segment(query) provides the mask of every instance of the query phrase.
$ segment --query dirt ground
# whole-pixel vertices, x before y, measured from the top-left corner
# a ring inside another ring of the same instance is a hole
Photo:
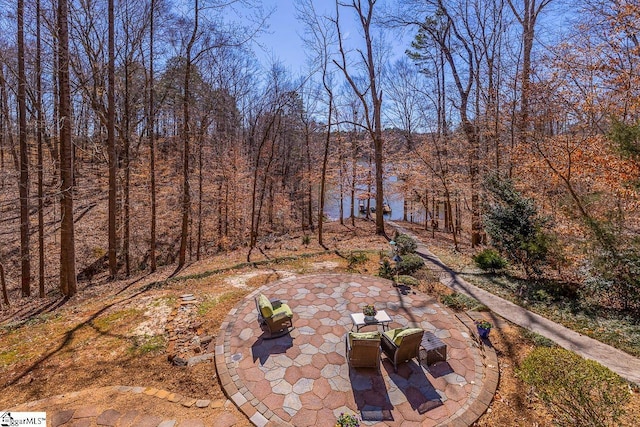
[[[290,257],[285,260],[238,268],[229,268],[246,260],[246,250],[223,254],[188,266],[174,279],[165,281],[173,272],[173,265],[156,273],[110,283],[103,277],[94,278],[91,283],[82,283],[79,294],[67,301],[54,298],[25,300],[0,313],[0,388],[0,408],[5,409],[27,402],[84,390],[117,385],[154,387],[200,399],[226,399],[217,380],[214,364],[208,361],[191,367],[173,366],[168,359],[168,338],[173,322],[171,312],[180,305],[180,295],[192,293],[198,302],[190,323],[178,326],[200,337],[215,335],[228,311],[252,289],[290,274],[305,274],[322,271],[347,271],[349,255],[354,251],[365,250],[369,260],[354,267],[356,272],[376,275],[381,254],[386,254],[390,248],[385,239],[374,235],[372,223],[359,221],[356,227],[327,224],[325,240],[331,251],[325,251],[312,239],[308,245],[302,244],[302,234],[273,242],[262,254],[257,251],[254,261]],[[497,326],[490,336],[499,358],[501,376],[498,390],[489,411],[478,420],[478,426],[542,426],[551,424],[550,414],[513,372],[534,346],[519,328],[495,318]],[[140,396],[128,400],[122,396],[113,396],[109,390],[102,389],[74,396],[85,404],[122,400],[121,404],[160,413],[185,410],[158,398]],[[232,404],[207,413],[213,419],[223,411],[232,412],[243,426],[251,424]],[[421,284],[422,290],[437,294],[446,294],[449,290],[425,276]],[[434,240],[429,234],[424,236],[426,244],[447,247],[446,235]],[[635,392],[630,408],[640,408],[640,400]],[[68,404],[62,401],[52,401],[49,410]],[[211,270],[230,269],[212,274]],[[199,351],[210,351],[203,346]]]

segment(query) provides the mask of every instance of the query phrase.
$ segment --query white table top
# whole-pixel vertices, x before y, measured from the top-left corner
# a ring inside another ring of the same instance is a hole
[[[353,325],[356,326],[370,325],[387,323],[391,322],[391,319],[387,313],[383,310],[378,310],[374,322],[365,322],[365,317],[362,312],[358,313],[351,313],[350,315]]]

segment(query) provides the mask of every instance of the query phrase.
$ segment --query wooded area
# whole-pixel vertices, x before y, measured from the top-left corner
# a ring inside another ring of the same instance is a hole
[[[296,0],[298,19],[304,23],[308,73],[293,74],[283,63],[260,64],[255,55],[257,37],[265,30],[270,15],[254,0],[172,2],[168,0],[21,0],[4,2],[0,43],[0,233],[0,262],[8,282],[3,304],[28,296],[37,281],[40,297],[53,292],[72,297],[79,282],[104,273],[118,279],[174,263],[179,271],[186,263],[222,251],[246,248],[248,260],[274,237],[291,233],[315,235],[321,245],[327,193],[350,199],[350,207],[340,206],[341,219],[357,215],[356,186],[375,194],[376,233],[384,234],[384,181],[391,175],[399,177],[405,201],[423,208],[426,228],[450,233],[455,249],[460,239],[469,239],[474,246],[500,245],[501,238],[487,221],[521,202],[531,209],[531,239],[505,249],[531,276],[553,275],[583,288],[603,305],[629,310],[640,310],[639,174],[640,170],[640,41],[640,5],[630,1],[583,0],[568,14],[560,0],[409,0],[395,3],[376,0],[337,0],[327,13],[311,0]],[[403,59],[392,60],[391,42],[402,32],[415,36]],[[445,225],[437,222],[443,205]]]

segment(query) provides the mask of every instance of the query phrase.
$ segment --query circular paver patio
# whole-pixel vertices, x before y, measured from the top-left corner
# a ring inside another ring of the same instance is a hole
[[[430,296],[393,286],[391,281],[369,276],[342,274],[320,274],[284,279],[264,286],[249,295],[229,313],[216,340],[216,366],[223,389],[255,425],[332,426],[341,412],[355,414],[368,425],[413,426],[469,425],[485,412],[497,385],[497,360],[492,348],[479,345],[467,326]],[[360,312],[362,305],[374,303],[378,310],[383,309],[393,318],[390,327],[415,326],[434,333],[447,344],[447,360],[427,368],[414,360],[399,366],[396,374],[389,360],[382,356],[381,371],[349,368],[345,358],[345,335],[352,327],[349,313]],[[258,324],[254,298],[258,293],[287,302],[294,312],[294,329],[289,335],[266,341]],[[491,364],[486,361],[487,353],[492,354]],[[491,384],[487,391],[487,375]]]

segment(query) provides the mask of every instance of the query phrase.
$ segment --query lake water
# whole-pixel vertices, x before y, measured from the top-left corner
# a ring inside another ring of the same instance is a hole
[[[398,181],[396,177],[392,176],[385,181],[384,186],[384,201],[391,207],[391,213],[384,215],[385,219],[394,220],[404,220],[404,195],[402,189],[402,183]],[[340,208],[339,205],[340,196],[338,187],[329,187],[325,204],[325,213],[330,220],[335,220],[339,219]],[[413,202],[409,200],[407,208],[407,220],[419,223],[424,223],[425,214],[424,209],[419,202]],[[359,217],[365,217],[365,214],[359,212],[359,201],[358,196],[368,193],[365,186],[356,186],[355,214]],[[350,215],[350,192],[347,187],[343,196],[344,211],[343,218],[348,218]],[[370,199],[370,206],[375,208],[375,198]],[[376,213],[373,213],[369,216],[374,217]],[[367,200],[365,198],[364,202],[366,207]]]

